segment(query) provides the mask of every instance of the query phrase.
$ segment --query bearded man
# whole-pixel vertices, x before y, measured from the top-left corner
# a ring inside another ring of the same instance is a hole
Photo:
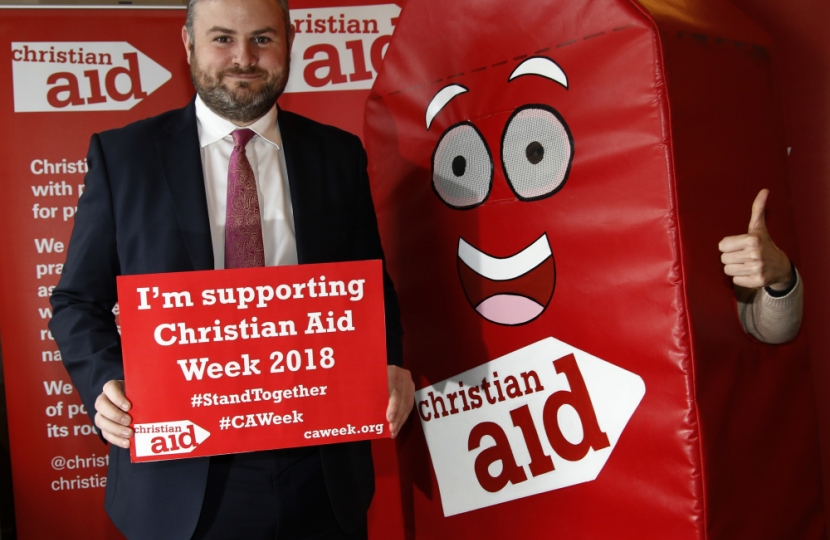
[[[276,101],[286,85],[293,34],[286,0],[190,0],[182,36],[197,97],[186,107],[91,137],[88,169],[61,281],[51,297],[53,316],[50,326],[72,380],[110,449],[105,507],[118,528],[129,538],[167,539],[366,538],[366,514],[374,488],[369,442],[361,442],[139,464],[130,464],[131,404],[124,388],[120,341],[112,310],[117,299],[116,275],[362,260],[383,258],[366,170],[366,156],[357,137],[277,108]],[[408,371],[401,368],[401,332],[394,288],[384,272],[390,398],[386,417],[394,437],[412,409],[414,386]],[[255,180],[239,181],[229,172],[243,152]],[[259,207],[257,212],[239,212],[239,196]]]

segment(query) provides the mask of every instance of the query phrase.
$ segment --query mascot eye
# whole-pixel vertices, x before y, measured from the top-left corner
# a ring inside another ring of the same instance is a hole
[[[519,199],[527,201],[541,199],[552,195],[562,188],[567,179],[573,157],[573,139],[564,120],[554,109],[541,105],[529,105],[516,110],[508,121],[503,135],[502,146],[502,162],[505,174],[512,189]]]
[[[432,168],[433,187],[437,195],[448,205],[457,209],[467,209],[479,205],[487,199],[492,185],[493,173],[493,163],[491,155],[481,134],[471,123],[463,122],[450,127],[441,137],[433,153]]]

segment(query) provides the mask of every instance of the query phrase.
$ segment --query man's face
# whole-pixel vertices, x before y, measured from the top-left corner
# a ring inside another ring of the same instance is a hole
[[[240,125],[251,124],[267,112],[282,92],[287,82],[289,71],[290,49],[294,34],[292,27],[287,35],[282,11],[275,0],[202,0],[195,6],[192,37],[184,27],[182,33],[193,83],[202,100],[216,113]]]

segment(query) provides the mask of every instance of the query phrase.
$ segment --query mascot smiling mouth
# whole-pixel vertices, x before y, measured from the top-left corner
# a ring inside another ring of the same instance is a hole
[[[529,246],[514,255],[503,258],[494,257],[474,247],[463,239],[459,237],[458,256],[458,270],[463,289],[470,305],[486,320],[500,325],[515,326],[526,324],[541,315],[547,307],[553,294],[556,275],[554,259],[547,236],[544,234]]]

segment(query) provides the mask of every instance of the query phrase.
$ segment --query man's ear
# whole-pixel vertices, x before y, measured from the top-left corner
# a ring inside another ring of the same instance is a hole
[[[187,61],[189,65],[191,62],[191,42],[190,37],[188,34],[187,29],[184,25],[182,28],[182,38],[186,53]]]

